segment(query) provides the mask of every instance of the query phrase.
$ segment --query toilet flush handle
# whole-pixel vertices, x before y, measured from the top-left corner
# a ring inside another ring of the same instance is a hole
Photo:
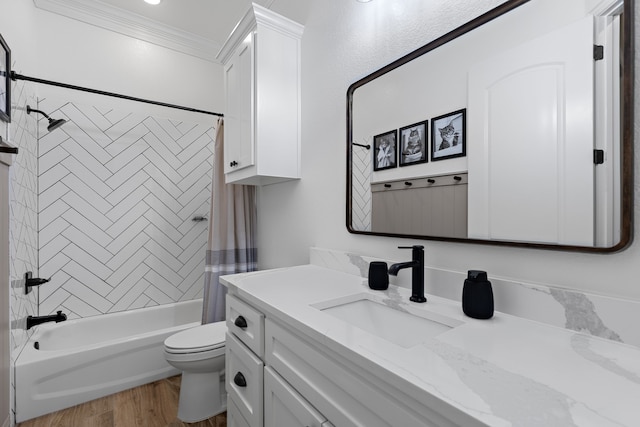
[[[234,324],[238,327],[242,329],[244,329],[248,327],[246,320],[243,316],[238,316],[235,320]]]

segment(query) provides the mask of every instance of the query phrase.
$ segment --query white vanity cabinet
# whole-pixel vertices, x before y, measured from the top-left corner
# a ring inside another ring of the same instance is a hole
[[[218,58],[223,63],[226,101],[224,136],[224,155],[225,179],[227,183],[262,185],[300,178],[300,42],[303,26],[253,3],[251,8],[238,24],[218,54]]]
[[[329,349],[325,344],[300,333],[285,321],[265,315],[230,292],[227,296],[227,323],[229,330],[227,337],[226,370],[228,401],[227,414],[230,426],[271,427],[345,427],[368,426],[391,427],[430,427],[479,426],[483,424],[456,411],[436,399],[423,400],[372,373],[375,367],[356,364],[337,352]]]
[[[228,294],[227,301],[226,371],[226,386],[228,395],[227,418],[229,427],[334,427],[331,423],[282,378],[273,367],[264,365],[264,315],[234,296]]]

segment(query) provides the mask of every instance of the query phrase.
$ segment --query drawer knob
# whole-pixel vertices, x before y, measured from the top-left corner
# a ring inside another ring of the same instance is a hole
[[[430,178],[430,179],[427,180],[428,183],[431,184],[435,183],[435,180]]]
[[[453,180],[454,179],[456,181],[460,181],[463,179],[459,176],[454,176]]]
[[[238,327],[242,329],[244,329],[248,327],[246,319],[242,316],[238,316],[235,320],[234,324]]]
[[[233,380],[236,385],[240,387],[245,387],[248,385],[244,376],[241,372],[237,372]]]

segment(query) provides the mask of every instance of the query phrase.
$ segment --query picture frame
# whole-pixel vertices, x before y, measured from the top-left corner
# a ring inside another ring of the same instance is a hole
[[[373,170],[376,171],[394,168],[397,166],[397,130],[396,129],[374,136],[373,141]]]
[[[436,161],[466,156],[466,109],[462,109],[436,117],[431,119],[431,160]]]
[[[400,167],[428,162],[428,147],[427,138],[428,120],[416,123],[400,128],[399,133],[399,142],[400,146],[399,153],[399,163]]]
[[[11,90],[11,51],[1,34],[0,35],[0,120],[7,122],[11,122],[11,96],[10,98]]]

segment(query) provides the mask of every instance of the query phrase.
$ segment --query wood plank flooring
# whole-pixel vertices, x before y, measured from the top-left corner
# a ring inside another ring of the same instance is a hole
[[[185,424],[176,418],[181,376],[175,376],[170,378],[127,390],[50,414],[20,423],[17,427],[226,427],[226,412],[201,422]]]

